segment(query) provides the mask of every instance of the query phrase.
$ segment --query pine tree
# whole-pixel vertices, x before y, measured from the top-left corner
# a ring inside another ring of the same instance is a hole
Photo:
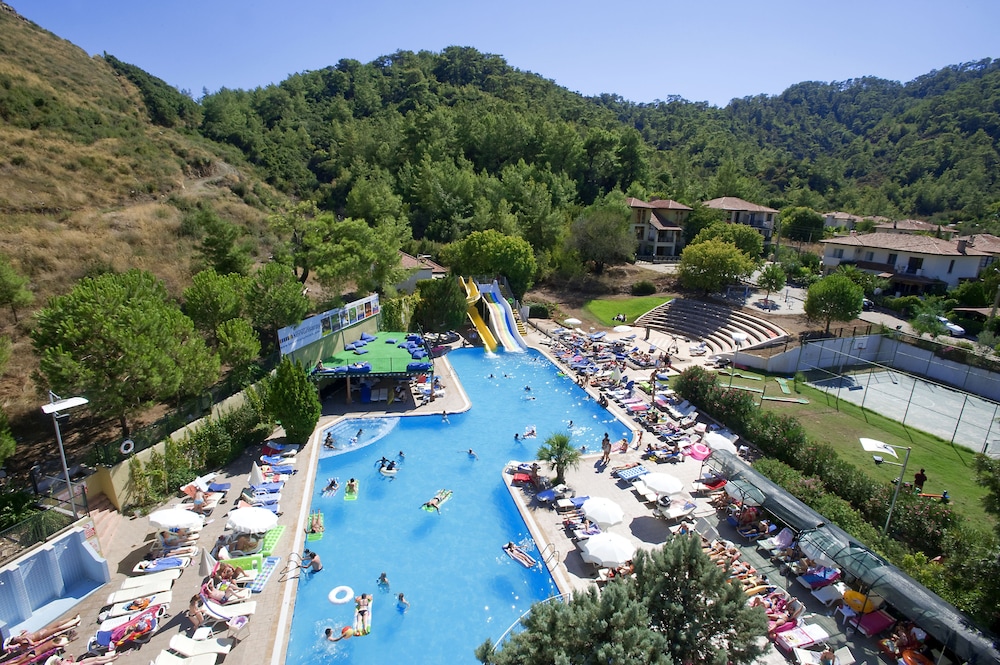
[[[301,365],[285,356],[279,365],[268,396],[268,404],[270,413],[273,418],[280,421],[285,431],[286,439],[292,443],[305,443],[318,422],[321,412],[321,405],[315,385],[310,380],[307,372]]]

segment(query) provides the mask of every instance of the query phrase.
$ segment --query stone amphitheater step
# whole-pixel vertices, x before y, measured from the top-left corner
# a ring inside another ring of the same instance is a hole
[[[645,325],[674,334],[705,340],[715,353],[732,351],[735,347],[731,337],[734,332],[746,334],[749,347],[768,342],[786,334],[781,328],[770,322],[724,306],[698,301],[676,299],[640,317],[637,321],[636,325]]]

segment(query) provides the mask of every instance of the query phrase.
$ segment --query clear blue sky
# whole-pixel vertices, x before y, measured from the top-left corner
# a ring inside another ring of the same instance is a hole
[[[505,0],[497,3],[472,0],[271,0],[6,0],[22,15],[92,54],[107,52],[200,97],[203,88],[213,92],[222,87],[247,89],[279,82],[292,73],[323,68],[347,57],[364,62],[401,50],[437,52],[453,44],[503,56],[513,67],[537,73],[583,95],[613,93],[634,101],[647,102],[673,95],[722,106],[734,98],[764,93],[774,95],[796,82],[845,80],[869,75],[905,82],[936,68],[1000,55],[1000,0],[843,0],[825,2],[813,0],[621,0]]]

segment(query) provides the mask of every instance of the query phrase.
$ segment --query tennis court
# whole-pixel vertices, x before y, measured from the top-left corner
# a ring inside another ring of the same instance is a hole
[[[978,452],[982,451],[992,456],[1000,455],[1000,425],[996,422],[1000,414],[1000,404],[904,373],[883,368],[879,370],[838,375],[834,374],[809,384],[814,387],[914,428],[930,433]]]

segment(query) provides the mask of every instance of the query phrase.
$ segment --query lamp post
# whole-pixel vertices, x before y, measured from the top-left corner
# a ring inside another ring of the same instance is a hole
[[[65,452],[58,419],[61,412],[87,404],[90,401],[83,397],[74,397],[62,399],[50,391],[50,403],[42,405],[43,413],[52,415],[61,460],[62,468],[69,496],[74,518],[78,520],[79,516],[75,502],[75,497],[67,464]]]
[[[896,451],[898,449],[904,449],[906,452],[903,463],[891,462],[878,455],[873,455],[873,460],[876,465],[887,464],[893,465],[901,467],[900,475],[898,477],[885,524],[882,530],[882,535],[886,537],[891,520],[892,515],[899,493],[900,488],[903,484],[907,465],[911,450],[911,447],[897,446],[874,440],[862,438],[860,440],[863,448],[868,451],[873,452],[883,452],[898,458]]]
[[[729,387],[732,387],[737,357],[739,349],[747,340],[747,334],[742,332],[732,332],[730,335],[734,343],[735,348],[731,365],[731,374]]]

